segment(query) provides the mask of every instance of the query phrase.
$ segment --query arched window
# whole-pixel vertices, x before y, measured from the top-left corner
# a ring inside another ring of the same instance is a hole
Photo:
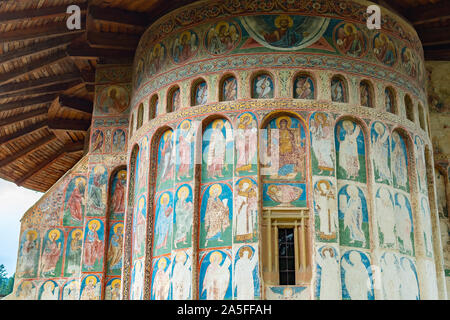
[[[237,95],[238,85],[236,78],[232,75],[227,75],[222,78],[222,79],[219,86],[220,90],[219,95],[219,100],[222,101],[233,101],[237,99]]]
[[[409,95],[405,95],[404,101],[405,103],[405,110],[407,119],[413,122],[415,121],[414,113],[414,109],[412,101]]]
[[[155,94],[150,98],[149,103],[149,120],[151,120],[155,118],[158,114],[159,100],[159,98],[157,94]]]
[[[105,294],[104,296],[105,300],[116,300],[120,299],[121,285],[121,274],[123,262],[122,259],[123,246],[124,226],[125,206],[127,174],[126,167],[122,167],[115,170],[111,177],[108,205],[107,227],[108,225],[107,244],[105,278]]]
[[[202,79],[198,79],[193,83],[191,95],[191,106],[203,105],[207,103],[208,101],[208,87],[206,81]]]
[[[308,74],[298,74],[295,78],[294,82],[293,93],[293,97],[296,99],[311,99],[309,100],[315,99],[315,87],[313,78]]]
[[[144,115],[144,105],[145,104],[141,103],[138,108],[137,120],[136,129],[137,130],[138,130],[142,127]]]
[[[252,86],[251,90],[252,94],[252,98],[257,99],[270,99],[274,97],[274,85],[273,78],[267,73],[262,72],[255,75],[252,79]]]
[[[366,80],[364,80],[360,82],[360,104],[363,106],[370,107],[370,108],[374,107],[374,97],[373,88],[370,82]]]
[[[424,113],[424,109],[421,103],[419,103],[418,106],[419,121],[421,129],[424,130],[426,130],[425,117]]]
[[[346,82],[342,76],[334,76],[331,80],[331,98],[333,102],[339,102],[344,103],[348,102],[348,98],[347,87]]]
[[[179,86],[175,86],[168,90],[167,103],[166,111],[167,113],[171,112],[175,112],[181,108],[181,92]]]
[[[396,107],[396,98],[395,94],[394,89],[390,87],[386,87],[385,90],[384,94],[385,100],[385,108],[386,112],[395,113],[396,113],[397,108]]]

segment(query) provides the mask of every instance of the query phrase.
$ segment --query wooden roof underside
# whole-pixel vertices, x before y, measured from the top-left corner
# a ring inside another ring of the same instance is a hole
[[[131,63],[140,37],[149,25],[159,17],[174,8],[195,1],[191,0],[44,0],[0,0],[0,178],[37,191],[46,191],[63,175],[79,161],[84,153],[92,115],[95,71],[97,63]],[[415,26],[424,45],[425,58],[429,60],[450,60],[450,1],[426,0],[381,0],[376,2],[402,15]],[[82,30],[71,31],[66,28],[66,8],[72,4],[78,4],[82,10]]]

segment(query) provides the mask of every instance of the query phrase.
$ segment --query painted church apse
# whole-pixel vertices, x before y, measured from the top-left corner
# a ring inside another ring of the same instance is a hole
[[[273,299],[308,300],[443,299],[446,295],[442,248],[439,240],[432,149],[428,128],[408,119],[406,101],[412,101],[414,114],[428,111],[416,106],[427,106],[423,52],[415,30],[402,19],[383,9],[382,29],[368,30],[364,14],[369,3],[362,1],[201,1],[179,8],[156,21],[141,38],[133,66],[103,65],[97,69],[95,103],[88,154],[23,216],[13,299],[94,300],[232,300]]]

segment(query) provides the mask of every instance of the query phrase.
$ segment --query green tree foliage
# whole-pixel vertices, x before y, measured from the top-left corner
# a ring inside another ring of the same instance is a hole
[[[13,291],[14,281],[14,274],[12,277],[8,278],[7,276],[7,272],[6,268],[2,263],[0,266],[0,297],[3,297],[8,295]]]

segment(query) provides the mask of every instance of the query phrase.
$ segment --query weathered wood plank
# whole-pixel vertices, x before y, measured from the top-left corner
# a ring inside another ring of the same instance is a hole
[[[11,134],[6,135],[0,137],[0,145],[5,143],[14,141],[14,140],[38,130],[43,129],[41,128],[47,127],[48,123],[46,119],[36,123],[19,130]]]
[[[17,115],[2,119],[0,119],[0,126],[12,125],[18,122],[33,118],[47,113],[49,108],[45,107],[41,108],[24,113],[17,114]]]
[[[63,17],[67,15],[67,11],[68,5],[62,5],[60,6],[47,7],[36,9],[29,9],[17,11],[8,12],[0,13],[0,23],[8,23],[22,20],[27,19],[44,18]],[[81,12],[86,13],[87,7],[87,3],[82,3],[77,5],[81,8]]]
[[[59,95],[59,103],[61,107],[64,107],[80,111],[91,114],[93,110],[93,102],[88,100],[76,97],[73,97],[65,95]]]
[[[87,131],[91,124],[91,122],[90,121],[82,120],[77,120],[57,119],[53,119],[48,121],[48,125],[49,129],[53,130],[74,131]]]
[[[36,60],[31,63],[15,69],[6,73],[0,75],[0,85],[10,82],[22,76],[41,69],[45,67],[58,62],[67,58],[68,57],[66,51],[59,51],[55,53],[40,59]]]
[[[87,32],[87,40],[91,47],[97,48],[112,49],[120,49],[132,51],[135,51],[140,39],[140,35],[128,34],[115,33],[97,32]]]
[[[4,158],[5,159],[0,160],[0,167],[6,166],[7,165],[23,157],[24,157],[38,149],[46,145],[57,138],[56,137],[53,133],[40,139],[32,144],[8,157]]]
[[[82,79],[78,79],[73,81],[64,83],[56,84],[52,84],[48,86],[17,92],[0,95],[0,99],[10,98],[15,97],[25,97],[33,95],[41,95],[55,93],[60,93],[83,83]]]
[[[12,110],[16,109],[40,104],[44,104],[52,102],[56,97],[58,95],[54,94],[48,94],[46,95],[32,98],[1,104],[0,105],[0,111],[5,111]]]

